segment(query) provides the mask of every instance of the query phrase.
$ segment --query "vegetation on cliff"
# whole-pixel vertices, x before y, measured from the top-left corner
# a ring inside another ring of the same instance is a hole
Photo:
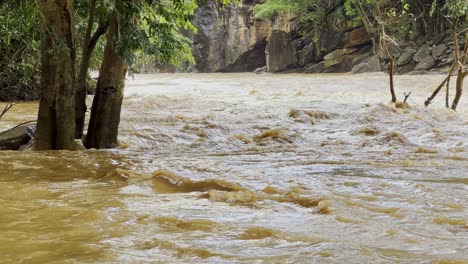
[[[419,38],[424,40],[437,38],[439,43],[450,33],[449,39],[453,39],[453,59],[443,58],[446,62],[452,62],[449,75],[425,104],[428,105],[446,83],[446,106],[449,107],[449,80],[452,73],[458,71],[457,86],[451,108],[455,110],[461,95],[463,80],[466,75],[465,60],[468,44],[468,2],[464,0],[450,0],[446,1],[430,0],[405,0],[401,1],[387,0],[345,0],[327,1],[319,0],[315,1],[293,0],[268,0],[254,7],[256,18],[265,19],[287,14],[292,14],[298,17],[299,23],[305,24],[301,33],[305,35],[309,34],[316,49],[316,56],[325,59],[324,65],[310,70],[320,72],[325,68],[339,64],[345,60],[342,55],[356,52],[352,50],[346,49],[325,52],[329,54],[319,54],[323,50],[321,40],[324,28],[329,28],[331,23],[332,29],[360,27],[364,28],[372,44],[373,53],[385,62],[389,73],[389,84],[392,102],[397,102],[393,78],[397,64],[401,66],[407,64],[413,55],[418,63],[414,69],[429,69],[435,65],[435,58],[440,59],[447,49],[445,44],[432,47],[423,47],[416,54],[411,50],[401,53],[400,46],[411,46],[411,43]],[[458,43],[465,43],[465,49],[462,45]]]

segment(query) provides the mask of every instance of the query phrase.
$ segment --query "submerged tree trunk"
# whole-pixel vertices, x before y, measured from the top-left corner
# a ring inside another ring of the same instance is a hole
[[[468,74],[468,70],[465,70],[465,62],[468,55],[468,33],[465,41],[465,45],[464,49],[463,54],[458,61],[459,67],[458,74],[456,82],[456,88],[454,100],[453,100],[451,108],[452,110],[456,110],[463,91],[463,87],[464,79]],[[458,55],[458,48],[459,50],[458,41],[458,33],[456,33],[455,36],[455,56],[457,59]]]
[[[84,129],[86,112],[87,108],[86,103],[88,71],[92,54],[101,36],[107,31],[108,25],[108,21],[101,21],[93,35],[92,30],[95,21],[96,5],[96,0],[91,0],[87,28],[84,39],[82,50],[82,56],[76,83],[76,93],[75,104],[76,108],[75,113],[75,139],[82,139]]]
[[[451,109],[454,110],[456,110],[458,104],[461,97],[463,90],[464,77],[468,76],[468,71],[461,72],[459,72],[456,82],[456,90],[455,97],[452,103]]]
[[[41,90],[42,94],[39,107],[36,138],[36,145],[38,149],[73,149],[74,145],[75,120],[74,81],[75,45],[73,7],[72,0],[54,1],[56,0],[39,0],[39,5],[42,16],[44,36],[41,48]]]
[[[389,81],[390,90],[392,99],[392,103],[396,103],[397,100],[394,87],[394,60],[389,53],[390,58]]]
[[[125,75],[128,67],[115,49],[115,44],[118,39],[118,15],[114,14],[110,20],[110,24],[107,36],[107,43],[105,49],[103,63],[100,70],[96,94],[93,101],[91,116],[88,129],[88,133],[84,141],[86,148],[95,148],[99,149],[106,148],[114,148],[117,144],[117,139],[120,120],[120,115],[123,98],[123,93],[125,82]]]
[[[379,43],[380,41],[380,46],[382,47],[390,61],[389,66],[389,86],[391,95],[391,99],[392,103],[396,103],[397,99],[394,86],[394,78],[395,64],[395,60],[387,45],[387,40],[385,39],[386,35],[385,30],[383,22],[381,25],[380,38]]]

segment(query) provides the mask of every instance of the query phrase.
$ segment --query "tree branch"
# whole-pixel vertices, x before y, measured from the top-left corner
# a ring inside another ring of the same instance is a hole
[[[19,103],[15,103],[11,101],[7,103],[4,108],[0,114],[0,119],[10,110],[12,110],[10,109]]]

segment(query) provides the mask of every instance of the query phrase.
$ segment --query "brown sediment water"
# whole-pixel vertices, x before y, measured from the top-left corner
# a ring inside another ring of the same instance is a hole
[[[345,263],[468,263],[468,97],[462,97],[458,112],[446,110],[443,95],[428,108],[422,107],[424,101],[445,76],[396,76],[396,85],[399,98],[410,91],[409,107],[396,108],[390,104],[386,74],[358,75],[182,74],[142,75],[127,83],[121,123],[119,149],[108,150],[0,152],[0,263]],[[14,107],[0,122],[0,131],[22,121],[36,118],[37,103],[25,103]]]

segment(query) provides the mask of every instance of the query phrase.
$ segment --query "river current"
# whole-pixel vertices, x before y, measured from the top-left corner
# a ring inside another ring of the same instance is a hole
[[[0,263],[458,263],[468,263],[468,96],[463,96],[457,112],[445,109],[443,93],[426,109],[422,103],[445,76],[396,76],[397,96],[402,100],[404,92],[413,92],[408,100],[410,108],[396,108],[389,103],[388,78],[385,74],[360,75],[184,74],[139,75],[127,83],[123,108],[118,150],[105,150],[0,152]],[[0,122],[1,131],[21,121],[35,118],[38,103],[24,103],[14,107]]]

